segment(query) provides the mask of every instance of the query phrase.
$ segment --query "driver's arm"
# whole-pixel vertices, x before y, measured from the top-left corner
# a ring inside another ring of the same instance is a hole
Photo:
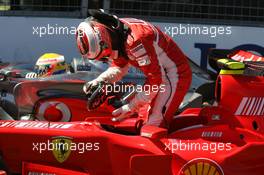
[[[104,81],[109,83],[113,83],[118,81],[122,79],[127,73],[128,71],[129,65],[125,59],[123,58],[117,58],[122,60],[116,61],[114,60],[111,66],[96,79],[99,82]]]
[[[128,71],[129,66],[128,61],[127,59],[121,57],[121,58],[114,59],[111,66],[105,71],[95,79],[86,83],[83,87],[83,91],[87,94],[90,90],[92,87],[97,85],[101,82],[113,83],[118,81],[122,79],[122,78]]]
[[[97,82],[106,81],[104,82],[112,83],[116,82],[122,79],[124,75],[126,75],[128,71],[129,66],[128,61],[128,60],[122,57],[121,57],[117,59],[113,59],[112,65],[96,79]]]

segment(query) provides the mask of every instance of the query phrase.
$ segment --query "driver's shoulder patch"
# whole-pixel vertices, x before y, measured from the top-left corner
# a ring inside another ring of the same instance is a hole
[[[141,56],[146,54],[147,52],[143,44],[141,43],[131,49],[130,50],[130,51],[133,57],[134,56],[136,58],[140,57]]]

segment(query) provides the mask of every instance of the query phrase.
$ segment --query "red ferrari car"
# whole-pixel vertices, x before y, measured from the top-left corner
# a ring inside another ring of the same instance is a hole
[[[264,145],[264,120],[264,81],[262,63],[242,63],[244,67],[236,62],[226,62],[215,83],[215,103],[202,108],[188,108],[176,116],[168,129],[159,128],[152,126],[143,126],[138,135],[122,132],[122,128],[115,129],[119,123],[109,123],[105,124],[97,118],[87,118],[87,121],[75,122],[16,121],[4,120],[0,121],[0,144],[1,168],[9,174],[17,173],[27,175],[31,174],[60,175],[112,175],[136,175],[140,174],[147,175],[245,175],[253,174],[258,175],[263,175]],[[147,106],[137,116],[128,120],[125,127],[133,131],[138,130],[138,121],[147,121]],[[223,60],[216,61],[222,67]],[[104,120],[108,120],[112,116],[108,114]]]

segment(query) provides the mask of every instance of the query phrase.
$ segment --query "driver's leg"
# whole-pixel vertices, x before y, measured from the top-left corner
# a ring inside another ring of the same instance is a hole
[[[170,82],[166,76],[163,80],[163,84],[164,86],[162,92],[161,91],[157,94],[156,98],[152,101],[151,106],[150,104],[151,108],[149,114],[149,118],[146,124],[148,125],[152,125],[160,127],[166,127],[166,122],[163,113],[164,107],[169,100],[171,96],[172,91],[172,87]]]
[[[185,72],[180,75],[175,76],[175,72],[168,72],[166,78],[163,79],[163,83],[165,86],[165,88],[163,92],[159,92],[153,103],[151,104],[151,108],[148,122],[146,123],[149,125],[153,125],[161,127],[168,128],[170,122],[177,111],[182,101],[190,86],[191,82],[191,70],[186,66]]]
[[[178,110],[178,109],[186,94],[189,88],[190,84],[191,81],[188,79],[182,79],[184,80],[179,80],[179,82],[174,95],[171,99],[170,103],[166,106],[166,111],[164,115],[164,118],[165,116],[167,122],[170,123],[173,117]]]

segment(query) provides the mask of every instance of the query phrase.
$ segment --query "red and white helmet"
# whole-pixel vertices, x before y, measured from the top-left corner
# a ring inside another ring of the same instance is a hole
[[[93,60],[95,59],[99,59],[110,56],[110,55],[112,51],[111,39],[110,34],[107,28],[107,27],[100,23],[95,21],[87,21],[80,23],[80,24],[77,29],[76,37],[77,43],[78,48],[83,57],[86,58]]]

